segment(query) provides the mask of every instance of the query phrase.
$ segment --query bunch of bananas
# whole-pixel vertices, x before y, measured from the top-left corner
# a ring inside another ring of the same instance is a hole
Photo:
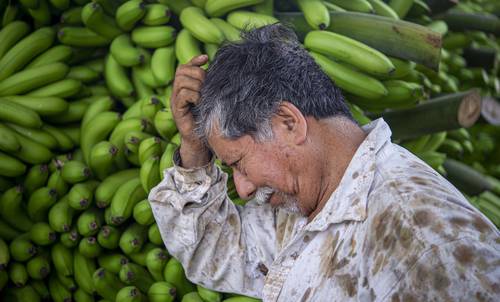
[[[484,124],[465,129],[476,122],[478,113],[462,124],[459,114],[471,98],[488,97],[492,99],[500,95],[498,25],[500,8],[495,1],[480,0],[443,3],[418,0],[291,0],[10,0],[0,2],[0,297],[4,301],[74,300],[79,301],[223,301],[235,302],[258,301],[252,298],[215,292],[189,282],[180,263],[167,253],[147,199],[147,192],[163,178],[162,171],[172,165],[172,154],[180,142],[169,104],[175,68],[199,54],[208,53],[210,63],[224,40],[237,41],[241,30],[282,21],[293,25],[304,46],[324,71],[346,94],[353,117],[362,125],[379,116],[387,117],[398,141],[444,175],[465,193],[470,201],[500,226],[500,127]],[[237,196],[234,182],[228,182],[228,194],[235,204],[245,205]],[[431,106],[436,113],[415,121],[411,119]],[[230,169],[217,163],[229,174]]]

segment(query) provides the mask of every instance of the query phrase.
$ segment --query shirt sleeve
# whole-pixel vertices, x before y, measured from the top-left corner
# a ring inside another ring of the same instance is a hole
[[[227,196],[227,175],[216,166],[213,159],[207,166],[193,169],[186,169],[179,166],[180,157],[177,149],[174,155],[174,167],[164,170],[164,180],[150,191],[148,198],[163,240],[169,253],[181,262],[190,281],[218,291],[237,293],[260,298],[264,282],[265,275],[275,256],[275,247],[276,235],[274,223],[274,212],[270,205],[258,205],[251,200],[243,207],[235,206]]]
[[[500,301],[500,258],[497,250],[499,246],[498,242],[482,242],[476,239],[464,238],[437,246],[433,246],[420,257],[410,269],[391,289],[382,301]]]

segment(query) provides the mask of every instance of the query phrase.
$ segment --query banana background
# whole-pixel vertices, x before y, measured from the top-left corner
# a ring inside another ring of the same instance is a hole
[[[180,263],[166,251],[146,197],[149,190],[163,178],[163,170],[172,166],[172,156],[180,141],[170,109],[170,96],[176,67],[201,53],[207,53],[211,62],[224,41],[238,41],[240,30],[282,21],[293,25],[302,43],[322,69],[344,92],[354,119],[362,125],[386,113],[412,114],[422,106],[475,89],[484,101],[499,107],[500,4],[493,0],[465,0],[460,3],[416,0],[293,0],[8,0],[0,2],[0,301],[206,301],[250,302],[259,300],[232,294],[215,292],[189,282]],[[456,185],[473,204],[500,227],[500,122],[491,118],[480,118],[473,127],[433,128],[435,117],[418,121],[424,133],[395,139]],[[228,182],[228,194],[235,204],[242,205],[233,182]],[[409,120],[392,126],[395,131],[413,126]]]

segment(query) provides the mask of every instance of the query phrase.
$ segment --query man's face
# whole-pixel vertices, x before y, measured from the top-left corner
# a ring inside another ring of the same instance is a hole
[[[246,199],[256,198],[257,202],[262,203],[268,202],[275,207],[279,207],[291,212],[299,213],[304,213],[300,205],[298,195],[298,179],[294,174],[293,153],[284,141],[276,136],[271,140],[264,142],[257,142],[249,135],[233,140],[226,139],[222,137],[216,132],[208,140],[210,146],[218,158],[233,169],[233,176],[237,191],[241,198]]]

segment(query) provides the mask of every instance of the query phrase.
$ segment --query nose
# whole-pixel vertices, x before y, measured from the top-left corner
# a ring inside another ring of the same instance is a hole
[[[249,179],[235,169],[233,172],[233,177],[236,189],[241,199],[247,200],[251,198],[254,194],[257,188],[252,182],[248,180]]]

